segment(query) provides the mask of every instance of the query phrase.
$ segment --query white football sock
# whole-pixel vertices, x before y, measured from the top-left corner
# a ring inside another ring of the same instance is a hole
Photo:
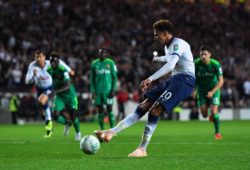
[[[113,131],[111,132],[118,133],[123,130],[129,127],[135,123],[140,119],[138,114],[134,113],[130,114],[121,121],[114,127],[109,130]]]
[[[142,136],[142,140],[139,146],[139,147],[144,149],[145,151],[147,147],[156,128],[157,127],[157,123],[151,123],[147,122],[147,124],[145,126],[144,132]]]
[[[51,115],[51,111],[49,107],[48,107],[44,110],[45,114],[45,120],[51,121],[52,120]]]

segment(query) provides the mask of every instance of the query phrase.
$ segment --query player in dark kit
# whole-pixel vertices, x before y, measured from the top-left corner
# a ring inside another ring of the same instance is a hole
[[[115,123],[115,119],[114,114],[112,111],[113,102],[113,98],[115,93],[117,80],[117,69],[115,63],[112,59],[108,58],[110,55],[109,49],[102,48],[100,49],[99,50],[99,58],[95,59],[91,64],[90,85],[92,96],[98,109],[98,114],[99,112],[98,118],[100,129],[104,130],[104,105],[106,105],[109,119],[110,127],[114,127]]]
[[[205,46],[200,48],[200,58],[196,59],[195,62],[196,84],[195,92],[198,106],[203,116],[203,117],[207,117],[209,114],[209,120],[214,123],[215,131],[215,139],[217,140],[222,139],[222,137],[220,131],[220,121],[219,117],[218,108],[220,104],[220,89],[222,86],[224,81],[223,76],[221,65],[218,61],[212,58],[212,50],[208,47]]]
[[[56,121],[69,127],[72,122],[73,125],[76,133],[75,136],[75,140],[80,142],[81,138],[80,125],[76,112],[78,108],[78,102],[74,86],[73,85],[70,80],[70,77],[66,69],[59,64],[59,56],[55,53],[50,56],[50,59],[51,67],[48,68],[48,71],[51,76],[53,80],[53,86],[54,90],[48,95],[52,96],[55,95],[53,105],[52,112],[53,110],[53,116]],[[62,115],[62,111],[64,111],[65,110],[68,112],[70,116],[71,122],[68,122],[66,118]]]

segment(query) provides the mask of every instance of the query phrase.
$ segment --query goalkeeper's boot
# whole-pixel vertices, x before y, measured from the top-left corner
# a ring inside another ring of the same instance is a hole
[[[81,132],[79,132],[75,134],[75,141],[80,141],[81,139]]]
[[[137,149],[128,155],[128,157],[147,157],[147,154],[145,149],[141,148],[137,148]]]
[[[45,127],[46,135],[45,133],[44,138],[50,138],[53,132],[52,125],[52,121],[50,120],[46,123],[47,125]]]
[[[106,143],[110,141],[113,137],[113,136],[117,135],[115,133],[110,130],[95,130],[94,132],[95,134],[98,138],[100,142],[106,142]]]
[[[69,131],[70,127],[72,124],[70,121],[69,123],[65,125],[64,132],[63,131],[64,136],[68,136],[69,135]]]
[[[222,140],[222,135],[220,133],[216,133],[214,136],[215,140]]]

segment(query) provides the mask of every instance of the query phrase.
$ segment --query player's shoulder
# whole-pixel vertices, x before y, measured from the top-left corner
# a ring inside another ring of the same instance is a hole
[[[175,37],[173,40],[173,43],[171,44],[178,44],[184,46],[182,45],[189,46],[189,43],[183,39]]]
[[[58,69],[63,72],[68,71],[66,69],[63,65],[59,64]]]
[[[37,65],[36,61],[32,61],[29,65],[29,68],[37,66]]]
[[[113,59],[109,58],[105,58],[105,60],[106,62],[115,63]]]
[[[173,49],[175,51],[179,49],[189,49],[190,46],[188,42],[180,38],[177,38],[175,37],[172,42],[170,46],[170,49]]]
[[[91,63],[91,65],[93,65],[100,61],[100,59],[98,58],[96,59],[94,59]]]
[[[195,64],[200,64],[201,63],[201,59],[200,58],[196,58],[194,61]]]
[[[213,58],[211,58],[210,63],[214,65],[220,65],[220,62],[217,60]]]

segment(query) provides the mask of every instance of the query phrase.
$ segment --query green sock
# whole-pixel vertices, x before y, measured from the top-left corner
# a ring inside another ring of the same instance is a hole
[[[74,122],[73,120],[73,125],[76,133],[80,132],[80,123],[78,118],[75,118]]]
[[[98,118],[99,125],[102,131],[103,129],[104,131],[104,113],[99,113]]]
[[[214,114],[213,117],[214,121],[215,133],[219,133],[220,124],[219,115],[218,113]]]
[[[115,125],[115,120],[114,113],[113,112],[109,112],[108,114],[110,126],[110,128],[113,128]]]
[[[67,121],[65,117],[61,115],[58,116],[56,121],[59,123],[66,125],[67,123]]]

